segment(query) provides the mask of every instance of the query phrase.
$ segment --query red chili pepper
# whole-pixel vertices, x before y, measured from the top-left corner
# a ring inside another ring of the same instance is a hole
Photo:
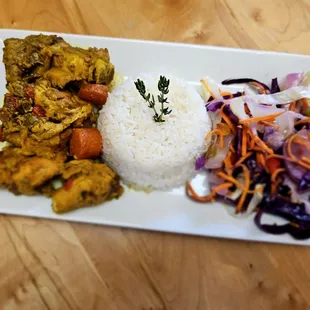
[[[32,113],[37,116],[39,117],[43,117],[46,116],[46,111],[41,107],[37,105],[36,104],[33,108]]]
[[[24,90],[28,98],[33,99],[34,99],[35,95],[34,91],[34,87],[29,85],[25,87]]]
[[[64,185],[64,189],[67,191],[69,191],[71,188],[73,184],[73,179],[68,179],[66,183]]]
[[[19,100],[13,95],[9,93],[8,92],[5,96],[5,106],[11,109],[16,109],[19,105]]]

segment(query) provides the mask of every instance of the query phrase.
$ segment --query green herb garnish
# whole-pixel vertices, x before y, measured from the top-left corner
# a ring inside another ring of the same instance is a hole
[[[146,94],[146,90],[145,85],[143,81],[139,79],[135,82],[135,85],[138,91],[143,98],[148,104],[148,107],[153,109],[154,110],[154,114],[153,119],[155,122],[166,122],[163,118],[164,115],[168,115],[173,111],[163,105],[168,104],[168,98],[164,96],[169,93],[169,88],[170,80],[163,76],[160,76],[160,78],[158,82],[158,90],[160,91],[160,95],[157,96],[158,100],[158,102],[161,103],[160,115],[156,110],[155,105],[155,99],[154,95],[149,94],[151,93]]]

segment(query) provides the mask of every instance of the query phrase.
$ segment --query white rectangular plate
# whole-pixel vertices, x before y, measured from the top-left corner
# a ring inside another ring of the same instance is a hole
[[[310,245],[310,240],[304,241],[297,241],[287,235],[277,236],[265,234],[256,227],[252,217],[245,219],[238,219],[230,216],[224,206],[218,203],[208,204],[202,204],[194,203],[185,196],[184,189],[167,192],[154,192],[150,194],[126,190],[124,195],[119,200],[115,200],[96,207],[85,208],[62,215],[55,215],[51,208],[51,201],[43,197],[36,197],[16,196],[4,190],[0,190],[0,213],[100,224],[110,225],[160,231],[215,237],[305,245]],[[121,39],[78,35],[58,34],[71,44],[83,47],[105,47],[109,49],[111,60],[117,71],[125,76],[134,75],[144,71],[174,74],[192,83],[197,83],[203,77],[208,75],[218,82],[228,78],[249,77],[268,82],[274,77],[282,77],[288,73],[310,70],[310,57],[306,56],[257,51],[194,45]],[[28,35],[39,33],[31,31],[7,30],[3,29],[0,33],[1,45],[4,39],[12,37],[23,38]],[[2,97],[5,91],[5,73],[3,64],[0,65],[0,91]]]

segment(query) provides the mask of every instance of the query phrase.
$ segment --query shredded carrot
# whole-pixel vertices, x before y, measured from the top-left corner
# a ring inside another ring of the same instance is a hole
[[[247,119],[241,120],[238,122],[241,124],[245,124],[254,122],[265,121],[271,121],[275,119],[277,117],[284,113],[285,112],[278,112],[280,113],[275,113],[264,116],[255,117]]]
[[[272,182],[276,182],[277,176],[281,173],[287,171],[283,168],[279,168],[277,169],[273,172],[271,176],[271,180]]]
[[[266,163],[264,155],[261,153],[257,153],[257,162],[261,167],[266,169]]]
[[[224,183],[213,188],[210,194],[206,196],[199,196],[195,191],[192,186],[188,181],[186,185],[187,194],[195,200],[201,202],[209,202],[213,201],[215,196],[217,193],[218,192],[224,189],[226,189],[230,188],[233,184],[229,183]]]
[[[219,129],[215,129],[211,131],[206,135],[205,140],[207,140],[211,135],[216,134],[221,135],[222,134],[220,130]]]
[[[242,133],[242,138],[241,153],[242,156],[245,156],[247,152],[247,130],[246,132],[245,128],[243,128]]]
[[[229,147],[229,149],[232,153],[236,153],[236,152],[232,144],[232,142]]]
[[[231,130],[235,135],[236,133],[236,129],[235,127],[229,118],[224,112],[224,108],[227,104],[227,102],[223,104],[220,110],[220,114]]]
[[[228,175],[221,171],[220,170],[217,174],[217,176],[218,176],[226,181],[231,183],[235,185],[239,188],[244,191],[246,191],[250,194],[253,194],[258,192],[260,190],[249,190],[236,179],[232,176]],[[242,165],[241,163],[240,167]]]
[[[248,106],[245,102],[244,107],[244,109],[246,114],[251,117],[251,111],[250,111]]]
[[[297,102],[292,102],[289,107],[290,112],[291,111],[295,111],[296,103]]]
[[[250,150],[254,150],[256,148],[255,145],[255,141],[254,136],[249,142],[249,148]]]
[[[310,164],[310,159],[305,157],[300,158],[307,163]]]
[[[255,146],[251,149],[254,151],[260,152],[261,153],[265,151],[259,146]],[[255,139],[254,142],[255,144]]]
[[[305,123],[309,123],[310,121],[310,117],[302,120],[300,120],[296,122],[295,123],[294,125],[296,126],[297,125]]]
[[[217,124],[217,129],[219,129],[225,137],[226,136],[228,135],[231,134],[231,131],[229,127],[226,123],[221,122]]]
[[[253,154],[253,152],[249,152],[247,153],[243,156],[236,162],[235,166],[239,166],[240,164],[244,162],[244,160],[245,160]]]
[[[254,135],[252,131],[248,126],[247,128],[247,132],[250,138],[249,138],[247,142],[248,142],[248,148],[252,149],[255,146]]]
[[[202,80],[199,81],[203,84],[203,85],[209,92],[212,97],[215,98],[216,98],[214,94],[209,87],[206,81],[202,79]]]
[[[245,183],[245,189],[242,194],[240,198],[236,207],[236,208],[235,212],[238,213],[242,210],[243,205],[247,195],[249,193],[250,183],[250,174],[249,170],[244,164],[240,164],[240,166],[243,170]]]
[[[262,94],[266,94],[266,91],[264,87],[260,84],[256,82],[251,82],[248,84],[250,84],[258,88]]]
[[[222,97],[226,96],[230,96],[228,97],[233,98],[233,94],[229,92],[225,91],[223,91],[219,90],[219,92]]]
[[[266,145],[265,142],[264,142],[257,136],[255,136],[254,139],[254,141],[259,143],[259,144],[263,150],[270,154],[273,154],[274,153],[273,150]]]
[[[290,158],[291,158],[298,164],[303,167],[307,169],[310,169],[310,168],[309,164],[307,164],[300,160],[295,157],[292,152],[292,143],[293,139],[297,136],[295,135],[297,134],[293,135],[287,140],[287,152]]]
[[[275,195],[278,187],[281,182],[282,182],[281,179],[278,179],[278,180],[272,183],[271,186],[271,194],[274,195]]]
[[[250,136],[250,138],[254,138],[254,135],[250,127],[246,127],[247,129],[247,131]]]
[[[233,167],[233,165],[231,159],[233,153],[231,152],[233,151],[228,151],[228,153],[224,160],[224,162],[225,168],[230,169],[234,168]]]
[[[272,127],[277,130],[281,129],[280,128],[280,126],[278,126],[270,122],[266,121],[259,121],[258,124],[259,124]]]
[[[297,136],[296,136],[294,140],[294,142],[303,146],[307,148],[308,150],[310,147],[310,143],[309,139],[303,138],[305,137]]]
[[[220,148],[223,149],[224,147],[224,138],[223,134],[219,135],[220,138],[219,143]]]

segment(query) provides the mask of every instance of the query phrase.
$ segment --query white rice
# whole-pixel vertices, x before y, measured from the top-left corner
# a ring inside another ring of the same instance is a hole
[[[202,99],[196,90],[184,81],[174,76],[166,76],[170,81],[168,98],[169,106],[173,113],[164,117],[165,123],[155,123],[152,117],[154,113],[137,91],[134,82],[138,78],[142,79],[146,86],[147,90],[157,98],[158,91],[157,86],[159,75],[149,75],[143,74],[134,79],[129,79],[121,84],[110,94],[106,103],[100,112],[98,123],[98,128],[103,137],[103,158],[110,167],[119,174],[125,184],[140,188],[165,189],[184,185],[186,181],[195,174],[195,161],[205,149],[205,136],[210,130],[211,124]],[[156,110],[160,111],[160,104],[156,102]]]

